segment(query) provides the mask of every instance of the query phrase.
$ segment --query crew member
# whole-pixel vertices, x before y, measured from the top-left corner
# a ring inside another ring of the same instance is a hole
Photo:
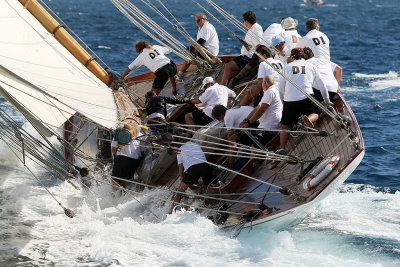
[[[241,49],[241,55],[237,57],[233,60],[226,64],[224,70],[220,84],[227,85],[230,79],[239,73],[240,70],[244,68],[246,64],[250,62],[255,50],[256,50],[258,45],[262,44],[262,36],[263,32],[262,28],[256,21],[256,16],[253,11],[248,11],[242,14],[244,26],[249,29],[246,34],[244,41],[252,47],[243,45]]]
[[[204,185],[208,185],[213,181],[212,170],[209,164],[205,163],[207,162],[205,155],[200,146],[196,143],[192,141],[188,141],[180,147],[180,154],[177,155],[177,159],[179,171],[180,178],[182,179],[180,184],[175,195],[171,209],[171,213],[175,205],[179,203],[181,199],[182,193],[191,185],[199,183],[199,180],[201,176]]]
[[[313,124],[318,118],[319,109],[304,93],[299,90],[292,84],[288,82],[282,77],[279,83],[279,89],[280,95],[283,100],[283,109],[281,122],[282,124],[282,130],[290,130],[294,124],[298,122],[299,115],[304,115],[304,122],[308,127],[313,127]],[[305,60],[305,56],[302,48],[296,48],[291,50],[291,56],[294,61],[288,64],[284,69],[284,74],[308,94],[313,96],[312,84],[313,86],[314,81],[318,84],[325,103],[330,103],[329,98],[328,91],[316,67]],[[282,154],[286,154],[285,147],[288,137],[288,133],[284,131],[280,133],[280,147],[277,153]]]
[[[112,176],[122,178],[126,180],[132,180],[135,172],[140,162],[141,157],[144,155],[145,149],[146,144],[143,137],[139,136],[139,137],[132,140],[121,148],[118,147],[118,141],[113,140],[111,144],[112,150],[114,157],[114,163],[112,171]],[[116,179],[118,184],[124,187],[130,186],[130,183],[126,181]]]
[[[139,53],[138,57],[126,68],[124,72],[121,76],[124,80],[126,76],[132,69],[143,65],[147,67],[150,71],[154,72],[156,77],[153,82],[152,88],[151,90],[155,92],[156,95],[158,95],[164,87],[169,78],[172,87],[172,91],[175,96],[177,93],[175,77],[177,70],[175,63],[164,55],[171,52],[168,48],[157,45],[152,46],[146,41],[138,41],[135,45],[136,52]]]
[[[186,124],[193,125],[206,125],[212,121],[212,110],[215,105],[220,104],[227,107],[229,97],[234,98],[236,95],[232,90],[225,86],[216,83],[212,77],[204,77],[202,84],[202,88],[206,91],[197,99],[193,99],[191,102],[194,104],[198,104],[203,103],[206,107],[202,110],[197,110],[186,114],[185,117]],[[191,130],[195,130],[195,127],[190,127]]]
[[[327,36],[323,33],[318,30],[320,29],[318,19],[314,18],[309,18],[306,22],[306,26],[307,34],[303,38],[299,40],[297,47],[303,48],[306,47],[310,47],[314,54],[314,57],[324,59],[330,63],[330,42]]]
[[[207,21],[206,14],[200,13],[195,16],[195,21],[198,26],[197,43],[207,49],[212,55],[217,56],[219,52],[219,42],[218,35],[214,27],[211,23]],[[185,61],[184,62],[178,74],[178,78],[183,79],[184,72],[189,68],[191,62]],[[194,55],[202,59],[203,57],[195,48],[191,46],[189,51]]]
[[[295,48],[298,42],[302,37],[301,36],[297,31],[298,20],[297,22],[297,20],[290,17],[286,17],[281,21],[281,25],[284,30],[280,35],[284,38],[286,46],[289,50],[290,51],[291,49]]]

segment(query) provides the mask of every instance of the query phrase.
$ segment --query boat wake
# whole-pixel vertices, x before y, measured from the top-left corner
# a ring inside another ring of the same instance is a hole
[[[398,245],[400,241],[400,208],[395,204],[400,202],[400,192],[366,185],[354,184],[346,184],[319,204],[308,217],[295,227],[278,232],[272,232],[260,227],[250,231],[243,229],[242,234],[236,239],[231,237],[232,232],[224,232],[207,219],[194,212],[177,212],[171,215],[164,215],[166,212],[157,199],[166,198],[162,190],[153,190],[134,195],[135,199],[128,195],[121,195],[106,185],[93,186],[89,195],[86,190],[76,190],[66,182],[54,183],[46,179],[46,173],[38,173],[58,199],[69,208],[73,209],[76,215],[73,219],[66,217],[55,201],[24,172],[21,166],[6,178],[2,186],[2,219],[16,221],[12,224],[3,224],[2,230],[11,233],[9,237],[2,235],[3,244],[9,242],[8,257],[7,262],[38,264],[53,263],[59,266],[82,264],[90,266],[99,264],[193,266],[207,265],[212,266],[229,264],[234,266],[251,265],[261,266],[270,265],[284,265],[345,264],[351,266],[368,266],[400,264]]]

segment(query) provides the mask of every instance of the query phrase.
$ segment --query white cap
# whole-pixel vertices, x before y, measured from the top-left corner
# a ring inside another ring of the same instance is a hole
[[[297,28],[298,22],[297,20],[290,17],[286,17],[288,18],[284,18],[281,22],[281,24],[282,28],[286,30],[295,28],[296,26]]]
[[[214,79],[212,77],[208,76],[209,77],[205,77],[202,82],[202,88],[203,90],[205,86],[209,83],[214,81]]]

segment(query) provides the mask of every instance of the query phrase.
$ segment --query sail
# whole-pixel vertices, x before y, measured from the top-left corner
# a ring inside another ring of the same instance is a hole
[[[0,72],[0,83],[2,95],[15,106],[29,119],[27,112],[32,114],[31,118],[35,117],[37,121],[42,123],[51,129],[57,128],[76,112],[80,113],[101,125],[112,128],[117,122],[117,108],[111,90],[77,60],[16,0],[1,0],[0,5],[0,64],[3,68]]]

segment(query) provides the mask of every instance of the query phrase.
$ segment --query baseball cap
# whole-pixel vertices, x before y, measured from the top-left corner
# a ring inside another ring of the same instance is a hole
[[[212,77],[208,76],[209,77],[205,77],[202,82],[202,88],[203,90],[205,86],[209,83],[214,81],[214,79]]]
[[[275,47],[276,46],[282,42],[285,42],[284,38],[280,35],[276,35],[272,37],[271,42],[271,47]]]

